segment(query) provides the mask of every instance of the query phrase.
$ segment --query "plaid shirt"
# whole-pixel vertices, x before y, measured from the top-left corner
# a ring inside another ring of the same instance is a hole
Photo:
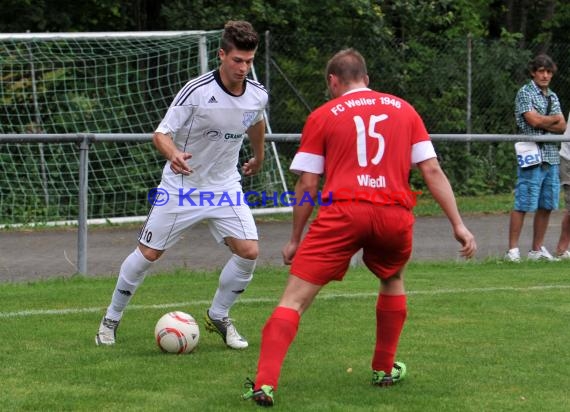
[[[552,115],[561,113],[560,101],[557,96],[552,90],[548,89],[547,95],[544,95],[539,87],[531,80],[519,89],[515,101],[515,116],[518,129],[521,134],[532,135],[542,135],[547,133],[545,130],[531,127],[525,120],[523,114],[529,111],[534,110],[540,114],[545,115],[547,114]],[[543,161],[555,165],[560,163],[558,147],[556,143],[539,143],[540,148]],[[547,111],[550,100],[550,109],[547,113]]]

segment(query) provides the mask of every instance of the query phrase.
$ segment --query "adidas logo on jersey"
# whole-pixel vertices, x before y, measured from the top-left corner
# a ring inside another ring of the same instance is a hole
[[[218,103],[214,96],[212,96],[208,101],[208,103]]]

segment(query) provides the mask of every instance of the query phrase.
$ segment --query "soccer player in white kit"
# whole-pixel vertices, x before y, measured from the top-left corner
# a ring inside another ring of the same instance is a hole
[[[122,263],[112,299],[102,320],[95,340],[97,345],[114,345],[116,336],[116,331],[125,309],[149,268],[168,248],[176,243],[184,231],[200,221],[207,221],[211,232],[217,241],[228,245],[232,255],[220,273],[219,284],[205,318],[205,325],[208,330],[220,334],[227,347],[244,350],[249,344],[238,332],[229,317],[230,309],[252,279],[258,253],[258,234],[251,210],[241,196],[241,176],[237,167],[240,149],[246,132],[249,137],[254,156],[241,166],[244,176],[254,175],[260,170],[264,157],[265,122],[263,115],[269,95],[263,85],[246,77],[253,63],[259,40],[259,36],[248,21],[230,21],[224,26],[219,53],[220,65],[217,69],[189,81],[178,93],[153,136],[153,144],[167,160],[149,215],[140,232],[138,246]]]

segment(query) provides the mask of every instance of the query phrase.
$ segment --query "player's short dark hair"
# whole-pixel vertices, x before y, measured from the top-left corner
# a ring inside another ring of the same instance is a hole
[[[367,69],[364,57],[356,50],[352,48],[347,48],[336,53],[328,62],[326,68],[326,79],[331,74],[332,74],[338,77],[342,83],[346,84],[357,81],[363,80],[367,75]]]
[[[258,46],[259,40],[259,36],[250,23],[246,21],[228,21],[225,25],[221,40],[221,47],[226,53],[234,49],[249,51],[255,50]]]
[[[531,75],[541,68],[545,68],[555,74],[557,70],[557,66],[552,59],[548,55],[544,54],[539,54],[533,59],[529,62],[528,67],[529,72]]]

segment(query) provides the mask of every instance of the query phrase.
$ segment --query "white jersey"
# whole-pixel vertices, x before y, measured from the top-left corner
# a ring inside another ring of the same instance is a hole
[[[260,83],[246,78],[244,93],[239,96],[233,95],[223,86],[218,69],[189,81],[178,93],[156,131],[165,134],[170,134],[177,148],[193,155],[187,162],[193,171],[189,176],[172,173],[169,160],[165,165],[160,186],[170,192],[178,193],[180,189],[187,191],[191,189],[216,193],[241,189],[238,166],[240,149],[247,129],[263,119],[263,113],[268,100],[268,93]]]

